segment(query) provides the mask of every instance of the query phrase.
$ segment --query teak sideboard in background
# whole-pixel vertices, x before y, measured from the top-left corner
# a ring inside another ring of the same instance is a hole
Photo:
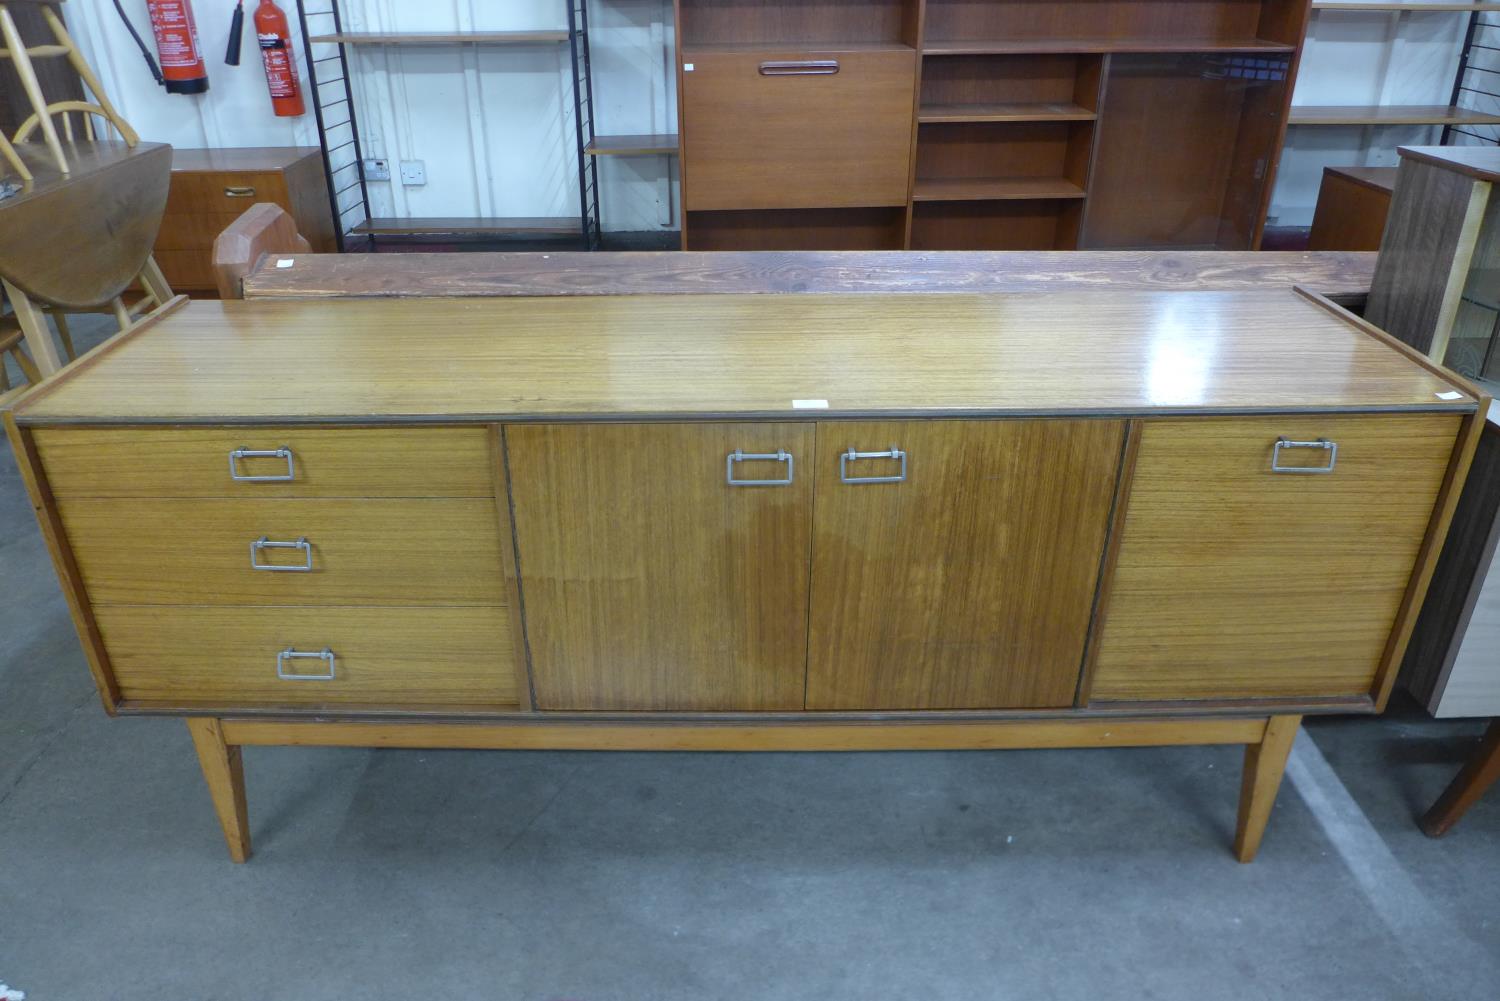
[[[1383,709],[1482,425],[1483,394],[1323,299],[1302,291],[1156,292],[1100,289],[1046,294],[710,295],[194,303],[108,343],[23,399],[5,422],[108,712],[186,715],[234,859],[250,854],[239,747],[249,744],[622,749],[824,750],[1236,744],[1248,747],[1235,853],[1255,856],[1301,714]]]
[[[1246,250],[1259,245],[1310,8],[1308,0],[854,0],[830,4],[793,0],[676,0],[680,155],[684,211],[683,250],[1046,250],[1148,248]]]

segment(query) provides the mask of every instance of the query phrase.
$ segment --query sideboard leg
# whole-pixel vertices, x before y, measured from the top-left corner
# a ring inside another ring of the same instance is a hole
[[[1287,760],[1302,719],[1300,715],[1272,716],[1268,721],[1262,741],[1246,748],[1234,852],[1240,862],[1249,863],[1256,857],[1283,775]]]
[[[1475,754],[1465,764],[1459,773],[1421,821],[1421,828],[1429,837],[1438,837],[1446,833],[1485,792],[1489,787],[1500,780],[1500,718],[1491,723]]]
[[[243,771],[240,746],[226,745],[220,720],[214,718],[192,717],[187,722],[207,785],[233,861],[237,863],[244,863],[251,854],[251,849]]]

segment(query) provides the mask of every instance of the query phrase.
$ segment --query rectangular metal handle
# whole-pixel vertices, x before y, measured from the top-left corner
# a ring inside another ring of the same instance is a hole
[[[839,73],[839,64],[837,60],[799,60],[795,61],[767,61],[759,64],[759,74],[765,76],[816,75],[833,75]]]
[[[229,470],[233,480],[244,482],[272,482],[291,481],[295,479],[295,470],[293,454],[288,445],[272,450],[255,450],[242,447],[229,452]],[[280,458],[286,461],[286,474],[253,475],[240,472],[238,462],[246,458]]]
[[[255,188],[250,186],[228,186],[224,188],[224,194],[226,197],[239,198],[251,198],[255,196],[256,192]]]
[[[907,453],[893,445],[889,451],[858,452],[852,447],[840,454],[840,482],[851,484],[903,483],[907,477]],[[884,476],[850,476],[849,471],[849,464],[862,459],[894,459],[900,462],[900,474]]]
[[[1322,438],[1311,441],[1294,441],[1283,436],[1278,438],[1273,449],[1271,468],[1273,472],[1299,474],[1322,474],[1331,473],[1335,468],[1338,443]],[[1284,449],[1321,449],[1327,452],[1327,463],[1322,466],[1285,466],[1280,463],[1281,454]]]
[[[747,453],[737,450],[728,455],[726,463],[726,482],[732,486],[779,486],[792,484],[794,476],[794,457],[783,449],[773,453]],[[744,480],[735,478],[735,463],[749,460],[780,461],[786,463],[786,477],[782,479],[770,479]]]
[[[276,676],[282,680],[303,681],[313,681],[334,680],[336,672],[335,654],[327,647],[320,651],[297,651],[293,646],[277,653],[276,662]],[[310,674],[292,672],[287,669],[287,662],[297,660],[309,660],[311,659],[323,660],[326,664],[326,673]]]
[[[309,572],[313,570],[313,558],[311,545],[305,537],[301,537],[294,541],[270,541],[265,535],[250,543],[250,553],[251,569],[256,570],[287,572]],[[261,551],[268,549],[296,549],[302,551],[305,558],[305,564],[279,565],[260,562],[258,557]]]

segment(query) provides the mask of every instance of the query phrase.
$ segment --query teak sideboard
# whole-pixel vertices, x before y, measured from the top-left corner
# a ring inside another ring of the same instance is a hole
[[[107,711],[186,716],[233,859],[251,852],[239,748],[251,744],[584,749],[829,750],[1235,744],[1247,746],[1235,854],[1254,857],[1302,714],[1383,709],[1482,425],[1483,393],[1319,297],[1302,291],[1164,292],[1101,290],[1036,294],[736,295],[192,303],[104,345],[22,399],[5,422]]]

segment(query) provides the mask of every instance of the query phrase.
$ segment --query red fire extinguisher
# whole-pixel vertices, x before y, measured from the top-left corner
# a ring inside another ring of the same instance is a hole
[[[190,0],[146,0],[158,52],[162,81],[169,93],[194,94],[206,92],[209,86],[205,63],[201,54]]]
[[[254,23],[275,114],[280,117],[295,117],[304,114],[305,107],[290,44],[290,33],[287,19],[283,11],[271,0],[261,0],[254,14]]]

